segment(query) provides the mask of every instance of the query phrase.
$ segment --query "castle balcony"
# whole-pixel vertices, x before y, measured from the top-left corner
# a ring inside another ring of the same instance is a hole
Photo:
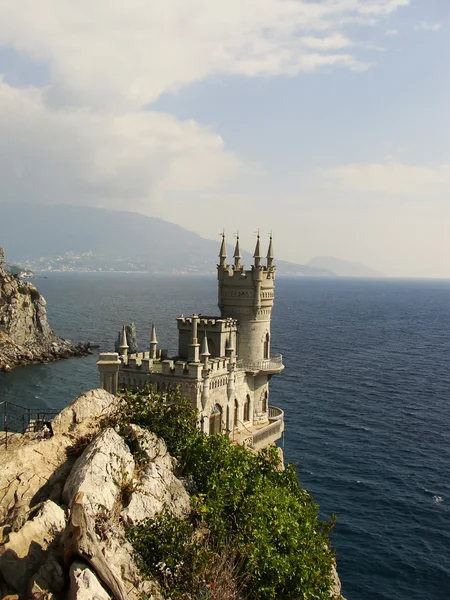
[[[237,360],[236,364],[237,368],[240,368],[246,371],[255,373],[262,372],[268,374],[275,374],[281,372],[284,368],[281,354],[276,354],[267,359],[263,359],[255,361],[242,360]]]
[[[280,439],[284,431],[284,411],[277,407],[273,406],[269,406],[268,411],[269,423],[261,426],[251,428],[246,432],[241,432],[235,440],[239,444],[241,444],[258,451],[264,448]]]

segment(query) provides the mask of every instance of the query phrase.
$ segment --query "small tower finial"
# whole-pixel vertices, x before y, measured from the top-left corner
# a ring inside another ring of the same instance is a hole
[[[253,258],[254,256],[254,263],[255,267],[259,267],[262,256],[261,257],[260,242],[260,235],[259,228],[256,234],[257,235],[257,239],[254,253]]]
[[[208,341],[206,332],[205,330],[204,335],[201,357],[204,364],[207,365],[210,354],[208,345]]]
[[[123,326],[120,339],[120,344],[119,348],[121,352],[121,355],[126,357],[128,355],[128,351],[129,347],[127,340],[126,327],[124,324]]]
[[[152,359],[156,359],[157,351],[157,342],[156,331],[154,323],[152,323],[151,337],[150,344],[150,358]]]
[[[273,265],[274,255],[272,237],[272,229],[269,234],[269,244],[267,254],[267,267],[272,269]]]
[[[234,254],[234,268],[235,270],[240,269],[242,268],[241,261],[242,255],[240,250],[239,239],[239,231],[237,231],[236,236],[236,244]]]
[[[227,255],[226,251],[225,234],[225,230],[223,230],[221,234],[222,238],[222,240],[219,255],[219,266],[225,267],[226,265],[226,261]]]

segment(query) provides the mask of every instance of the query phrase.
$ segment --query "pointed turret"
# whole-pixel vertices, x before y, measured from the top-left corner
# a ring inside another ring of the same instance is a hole
[[[239,233],[237,233],[236,240],[236,244],[234,252],[234,268],[235,270],[243,268],[242,267],[241,263],[242,255],[240,250],[239,239]]]
[[[204,337],[203,341],[201,357],[202,357],[202,361],[205,365],[206,366],[208,362],[210,355],[208,344],[208,341],[206,331]]]
[[[272,233],[270,233],[269,244],[267,254],[267,267],[272,269],[273,265],[274,255],[272,237]]]
[[[257,235],[257,240],[253,257],[254,257],[254,266],[259,268],[261,260],[262,257],[260,247],[260,238],[259,229]]]
[[[227,256],[225,239],[225,235],[224,230],[221,235],[222,235],[222,241],[219,254],[219,266],[225,267],[226,265],[226,260]]]
[[[150,346],[150,358],[152,359],[156,359],[157,351],[157,341],[155,325],[153,323],[152,325],[151,335]]]
[[[234,360],[235,350],[232,339],[231,332],[230,332],[229,336],[226,341],[226,346],[225,350],[227,358],[228,358],[232,361]]]
[[[121,355],[126,357],[128,354],[129,345],[128,347],[126,330],[126,326],[124,324],[121,334],[120,340],[120,344],[119,348],[121,352]]]

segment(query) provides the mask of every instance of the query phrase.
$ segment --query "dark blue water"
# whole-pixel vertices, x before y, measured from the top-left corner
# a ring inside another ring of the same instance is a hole
[[[272,329],[273,351],[282,351],[287,369],[271,381],[271,402],[286,410],[285,458],[298,464],[301,483],[313,494],[325,518],[336,512],[339,518],[333,536],[344,593],[348,600],[449,600],[450,592],[450,281],[384,281],[296,279],[278,279]],[[60,274],[35,282],[48,301],[49,319],[60,334],[69,339],[98,341],[103,349],[112,349],[115,336],[123,322],[136,321],[141,347],[148,344],[152,320],[157,324],[158,340],[171,351],[176,351],[176,316],[197,311],[207,314],[216,312],[216,283],[212,277],[180,278],[111,274],[97,275]],[[28,405],[62,408],[76,395],[97,385],[96,356],[45,365],[31,366],[0,376],[0,397]]]

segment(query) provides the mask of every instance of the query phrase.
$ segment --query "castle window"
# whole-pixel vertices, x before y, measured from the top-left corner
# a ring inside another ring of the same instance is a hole
[[[222,408],[217,403],[213,408],[210,415],[209,422],[209,435],[218,434],[222,432]]]
[[[265,337],[264,346],[264,359],[269,359],[270,355],[270,337],[268,332]]]
[[[235,399],[234,404],[234,427],[237,427],[238,425],[238,403],[237,399]]]
[[[250,398],[248,394],[247,395],[244,404],[244,413],[243,420],[245,421],[249,421],[250,419]]]

